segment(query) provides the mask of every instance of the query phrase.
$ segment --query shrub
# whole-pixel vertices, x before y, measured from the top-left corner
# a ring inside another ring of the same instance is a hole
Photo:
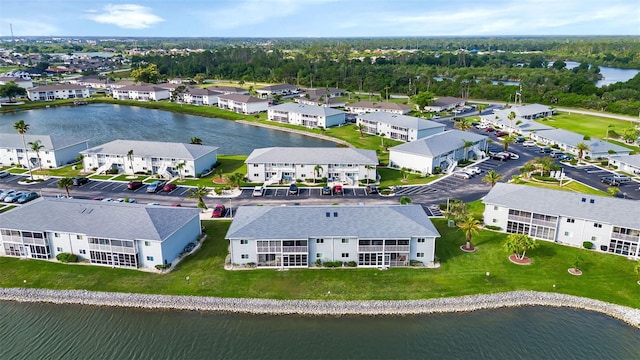
[[[583,243],[583,247],[586,249],[592,249],[594,244],[592,242],[588,241],[584,241]]]
[[[118,172],[119,172],[117,168],[112,168],[108,170],[107,169],[106,173],[111,175],[118,174]]]
[[[491,230],[500,231],[501,229],[501,227],[492,225],[486,225],[485,228]]]
[[[445,203],[439,203],[438,205],[440,210],[447,210],[447,204]]]
[[[318,258],[317,260],[316,258],[315,265],[318,266],[322,266],[322,260]]]
[[[354,261],[348,261],[350,262],[346,262],[345,265],[345,266],[350,267],[356,267],[357,265],[358,264]]]
[[[578,160],[576,159],[572,159],[570,162],[571,165],[576,165],[578,162]]]
[[[443,171],[441,167],[437,166],[436,166],[433,171],[433,174],[436,175],[442,173],[442,171]]]
[[[56,259],[61,262],[67,263],[72,262],[77,262],[78,258],[77,255],[69,253],[61,253],[57,255],[56,254]]]
[[[335,267],[341,267],[343,263],[342,261],[328,261],[323,263],[323,265],[326,267],[334,268]]]
[[[601,161],[600,164],[602,166],[606,166],[608,165],[608,161],[604,160],[606,161]]]
[[[585,156],[584,159],[587,160],[591,160],[591,157],[589,156]]]
[[[560,148],[558,144],[554,144],[550,146],[552,147],[551,148],[555,149],[559,149]]]
[[[155,266],[156,269],[161,270],[167,269],[171,267],[172,263],[168,263],[164,264],[159,264]]]
[[[416,260],[410,260],[410,266],[424,266],[424,263],[420,261]]]

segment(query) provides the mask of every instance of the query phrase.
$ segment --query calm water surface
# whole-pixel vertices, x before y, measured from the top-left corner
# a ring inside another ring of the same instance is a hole
[[[0,302],[0,359],[309,359],[640,359],[640,331],[603,315],[582,311],[537,307],[426,316],[394,317],[354,317],[338,318],[282,316],[276,317],[169,311],[164,312],[60,305]]]
[[[241,154],[248,155],[253,149],[261,147],[282,146],[336,147],[335,143],[306,136],[241,124],[231,121],[136,107],[105,104],[93,104],[84,106],[66,106],[44,109],[22,111],[0,115],[0,133],[14,133],[13,124],[19,120],[23,120],[30,125],[29,134],[75,135],[89,139],[90,147],[118,139],[143,140],[175,142],[189,142],[192,137],[202,138],[204,145],[219,146],[218,154]]]

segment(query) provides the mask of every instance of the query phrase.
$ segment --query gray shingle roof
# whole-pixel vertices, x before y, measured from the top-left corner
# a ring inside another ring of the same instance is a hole
[[[589,195],[565,191],[548,189],[523,185],[497,183],[484,198],[483,202],[488,205],[497,205],[510,208],[550,215],[563,216],[571,218],[587,219],[595,222],[606,223],[629,228],[640,229],[640,201],[621,199],[604,196]],[[594,204],[590,203],[590,199],[594,199]],[[586,201],[582,201],[583,197]]]
[[[637,154],[633,155],[621,155],[611,156],[611,160],[616,160],[623,163],[633,166],[638,167],[640,167],[640,154]]]
[[[218,86],[214,85],[207,88],[208,89],[215,91],[231,93],[244,93],[248,92],[248,90],[241,88],[237,87],[225,86]]]
[[[464,101],[463,99],[452,97],[441,97],[432,102],[429,106],[438,107],[447,106],[452,104],[456,104]]]
[[[530,105],[519,106],[515,106],[510,109],[507,109],[507,111],[513,111],[519,117],[535,115],[541,113],[546,113],[552,110],[547,106],[539,104],[528,104]]]
[[[130,85],[122,87],[116,90],[125,91],[148,91],[153,92],[164,91],[168,89],[162,87],[158,85],[154,85],[147,84],[143,85]]]
[[[7,212],[0,214],[0,228],[30,231],[43,231],[66,232],[84,234],[91,236],[118,239],[140,239],[162,241],[191,221],[199,216],[199,210],[191,208],[181,208],[110,202],[103,202],[91,200],[61,199],[44,197],[35,200],[25,205]]]
[[[304,239],[317,236],[355,236],[366,239],[399,238],[407,238],[413,236],[440,237],[440,235],[420,205],[372,205],[368,206],[360,205],[342,205],[340,206],[242,206],[238,208],[233,221],[226,235],[227,239]],[[325,216],[328,212],[330,217]]]
[[[584,140],[584,135],[572,132],[562,129],[554,129],[552,130],[548,130],[538,133],[538,136],[574,147],[579,143],[583,142],[589,146],[591,153],[607,153],[609,149],[616,151],[618,153],[629,153],[630,149],[614,144],[597,139]]]
[[[60,85],[52,85],[35,87],[30,89],[27,89],[28,92],[51,91],[62,90],[84,90],[88,89],[86,87],[82,85],[72,84],[62,84]]]
[[[28,134],[23,135],[25,136],[25,141],[27,144],[27,148],[29,142],[34,142],[39,139],[44,147],[43,150],[48,151],[58,150],[63,148],[81,143],[85,143],[89,140],[76,137],[54,135],[42,135]],[[22,140],[22,136],[17,133],[13,134],[0,134],[0,148],[9,148],[14,149],[16,148],[23,149],[24,145]]]
[[[369,113],[358,115],[358,118],[394,125],[401,127],[420,130],[436,128],[440,127],[444,129],[446,126],[443,124],[429,120],[419,118],[405,115],[386,113],[388,112],[372,112],[374,113]]]
[[[272,91],[289,90],[293,91],[298,90],[298,87],[294,85],[286,84],[275,84],[277,85],[273,85],[262,87],[255,90],[258,91]]]
[[[418,139],[412,142],[405,143],[391,148],[390,151],[394,151],[413,154],[435,157],[463,147],[464,141],[478,142],[487,139],[487,137],[470,132],[466,132],[454,129],[453,129]]]
[[[270,106],[270,110],[282,111],[287,112],[292,112],[310,115],[323,116],[327,117],[333,115],[344,114],[344,112],[342,111],[327,107],[300,104],[292,103],[285,103],[271,107]]]
[[[352,108],[359,108],[380,109],[399,110],[406,111],[410,111],[412,108],[406,105],[388,102],[380,102],[376,103],[365,101],[361,101],[351,104],[347,105],[347,107]]]
[[[222,99],[230,100],[243,103],[269,102],[267,101],[269,100],[257,98],[249,95],[248,95],[233,93],[229,93],[231,94],[221,95],[217,98]]]
[[[193,87],[189,87],[187,90],[188,93],[192,95],[201,95],[205,96],[216,95],[223,95],[224,93],[222,92],[213,90],[209,88],[205,88]]]
[[[361,164],[378,165],[377,153],[373,150],[369,150],[350,148],[294,147],[271,147],[269,148],[262,148],[253,150],[244,163],[283,163],[306,164],[314,165],[319,164]]]
[[[82,151],[81,154],[111,154],[126,155],[128,151],[133,150],[134,156],[153,157],[174,158],[188,160],[194,160],[206,155],[217,150],[219,147],[181,143],[159,142],[131,140],[115,140],[108,143],[104,144]]]

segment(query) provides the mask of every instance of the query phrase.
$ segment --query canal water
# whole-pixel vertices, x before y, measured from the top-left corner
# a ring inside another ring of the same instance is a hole
[[[0,359],[630,359],[640,359],[640,330],[603,315],[577,310],[535,307],[482,311],[470,313],[396,317],[340,317],[260,316],[174,311],[154,311],[61,305],[0,302]]]
[[[189,143],[192,137],[197,137],[203,140],[203,144],[219,147],[218,154],[239,154],[248,155],[254,148],[282,146],[335,147],[335,143],[297,134],[240,124],[233,121],[174,113],[166,111],[127,106],[104,104],[92,104],[84,106],[65,106],[0,114],[0,133],[14,133],[13,124],[20,119],[30,125],[29,134],[39,134],[72,135],[88,139],[90,147],[118,139],[141,140]]]

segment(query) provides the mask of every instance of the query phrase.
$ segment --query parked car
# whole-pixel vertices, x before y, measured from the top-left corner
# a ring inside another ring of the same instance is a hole
[[[23,192],[17,191],[4,196],[4,202],[7,203],[12,203],[17,201],[19,197],[23,195]]]
[[[475,166],[468,166],[470,167],[466,167],[465,169],[472,172],[477,175],[482,173],[482,171],[479,167]]]
[[[554,158],[559,158],[559,156],[564,155],[563,152],[555,150],[553,150],[549,155]]]
[[[343,189],[342,185],[335,185],[333,188],[333,193],[337,195],[342,195],[343,193]]]
[[[39,195],[35,192],[27,192],[29,193],[25,193],[22,195],[17,199],[17,203],[22,204],[26,203],[39,197]]]
[[[627,182],[631,181],[631,178],[629,176],[621,174],[615,174],[612,176],[614,180],[620,182],[620,183]]]
[[[74,178],[73,179],[73,185],[76,186],[81,186],[88,183],[89,181],[89,179],[85,177],[76,177]]]
[[[467,173],[462,171],[457,171],[453,173],[452,176],[459,178],[466,179],[470,179],[471,177],[472,176]]]
[[[96,197],[95,197],[90,200],[98,201],[102,201],[104,198],[100,196]]]
[[[219,204],[217,205],[216,205],[212,213],[212,218],[220,218],[225,216],[227,211],[225,205]]]
[[[463,168],[458,171],[461,172],[468,174],[471,177],[475,177],[473,176],[477,175],[475,171],[472,169],[467,168]]]
[[[288,193],[290,195],[297,195],[298,193],[298,188],[296,184],[294,183],[293,183],[289,186]]]
[[[496,136],[499,137],[503,137],[509,135],[509,133],[504,131],[498,131],[497,133],[496,131]]]
[[[523,137],[518,137],[516,138],[515,138],[514,142],[517,143],[523,143],[527,140]]]
[[[99,201],[104,202],[112,202],[115,201],[111,198],[103,198]]]
[[[504,161],[508,160],[508,156],[504,154],[500,153],[496,153],[491,156],[491,159],[500,161]]]
[[[620,184],[620,182],[616,180],[611,176],[609,176],[601,178],[601,182],[611,186],[619,186]]]
[[[132,198],[118,198],[116,200],[112,200],[115,202],[128,203],[137,203],[137,200]]]
[[[379,192],[377,187],[373,185],[368,185],[366,188],[366,193],[369,194],[378,194],[378,192]]]
[[[330,186],[327,186],[323,187],[322,191],[322,195],[330,195],[332,194],[332,190]]]
[[[130,181],[127,185],[127,189],[132,190],[136,190],[141,187],[143,186],[143,185],[142,181]]]
[[[519,155],[513,152],[505,152],[507,155],[508,153],[509,159],[513,159],[515,160],[519,159]]]
[[[491,127],[487,127],[486,129],[485,127],[485,132],[491,133],[489,132],[495,132],[495,129]]]
[[[561,154],[556,157],[556,158],[561,161],[569,161],[573,160],[573,156],[565,154]]]
[[[16,192],[16,190],[5,190],[1,193],[0,194],[0,201],[4,201],[5,198],[9,195]]]
[[[544,147],[540,148],[540,153],[544,153],[548,154],[552,152],[553,150],[549,147]]]
[[[177,187],[177,185],[173,183],[166,183],[163,187],[163,191],[166,192],[170,192],[176,189]]]
[[[265,190],[264,186],[255,186],[252,193],[252,196],[256,197],[260,197],[264,195]]]
[[[154,193],[162,190],[165,184],[165,182],[160,180],[156,180],[147,186],[146,192],[149,193]]]
[[[489,126],[487,124],[481,123],[477,125],[474,127],[477,129],[485,129]]]
[[[531,140],[526,140],[528,141],[525,141],[521,144],[525,147],[531,147],[536,146],[536,142]]]
[[[4,170],[2,171],[0,171],[0,178],[4,178],[9,176],[11,174],[8,171]]]

